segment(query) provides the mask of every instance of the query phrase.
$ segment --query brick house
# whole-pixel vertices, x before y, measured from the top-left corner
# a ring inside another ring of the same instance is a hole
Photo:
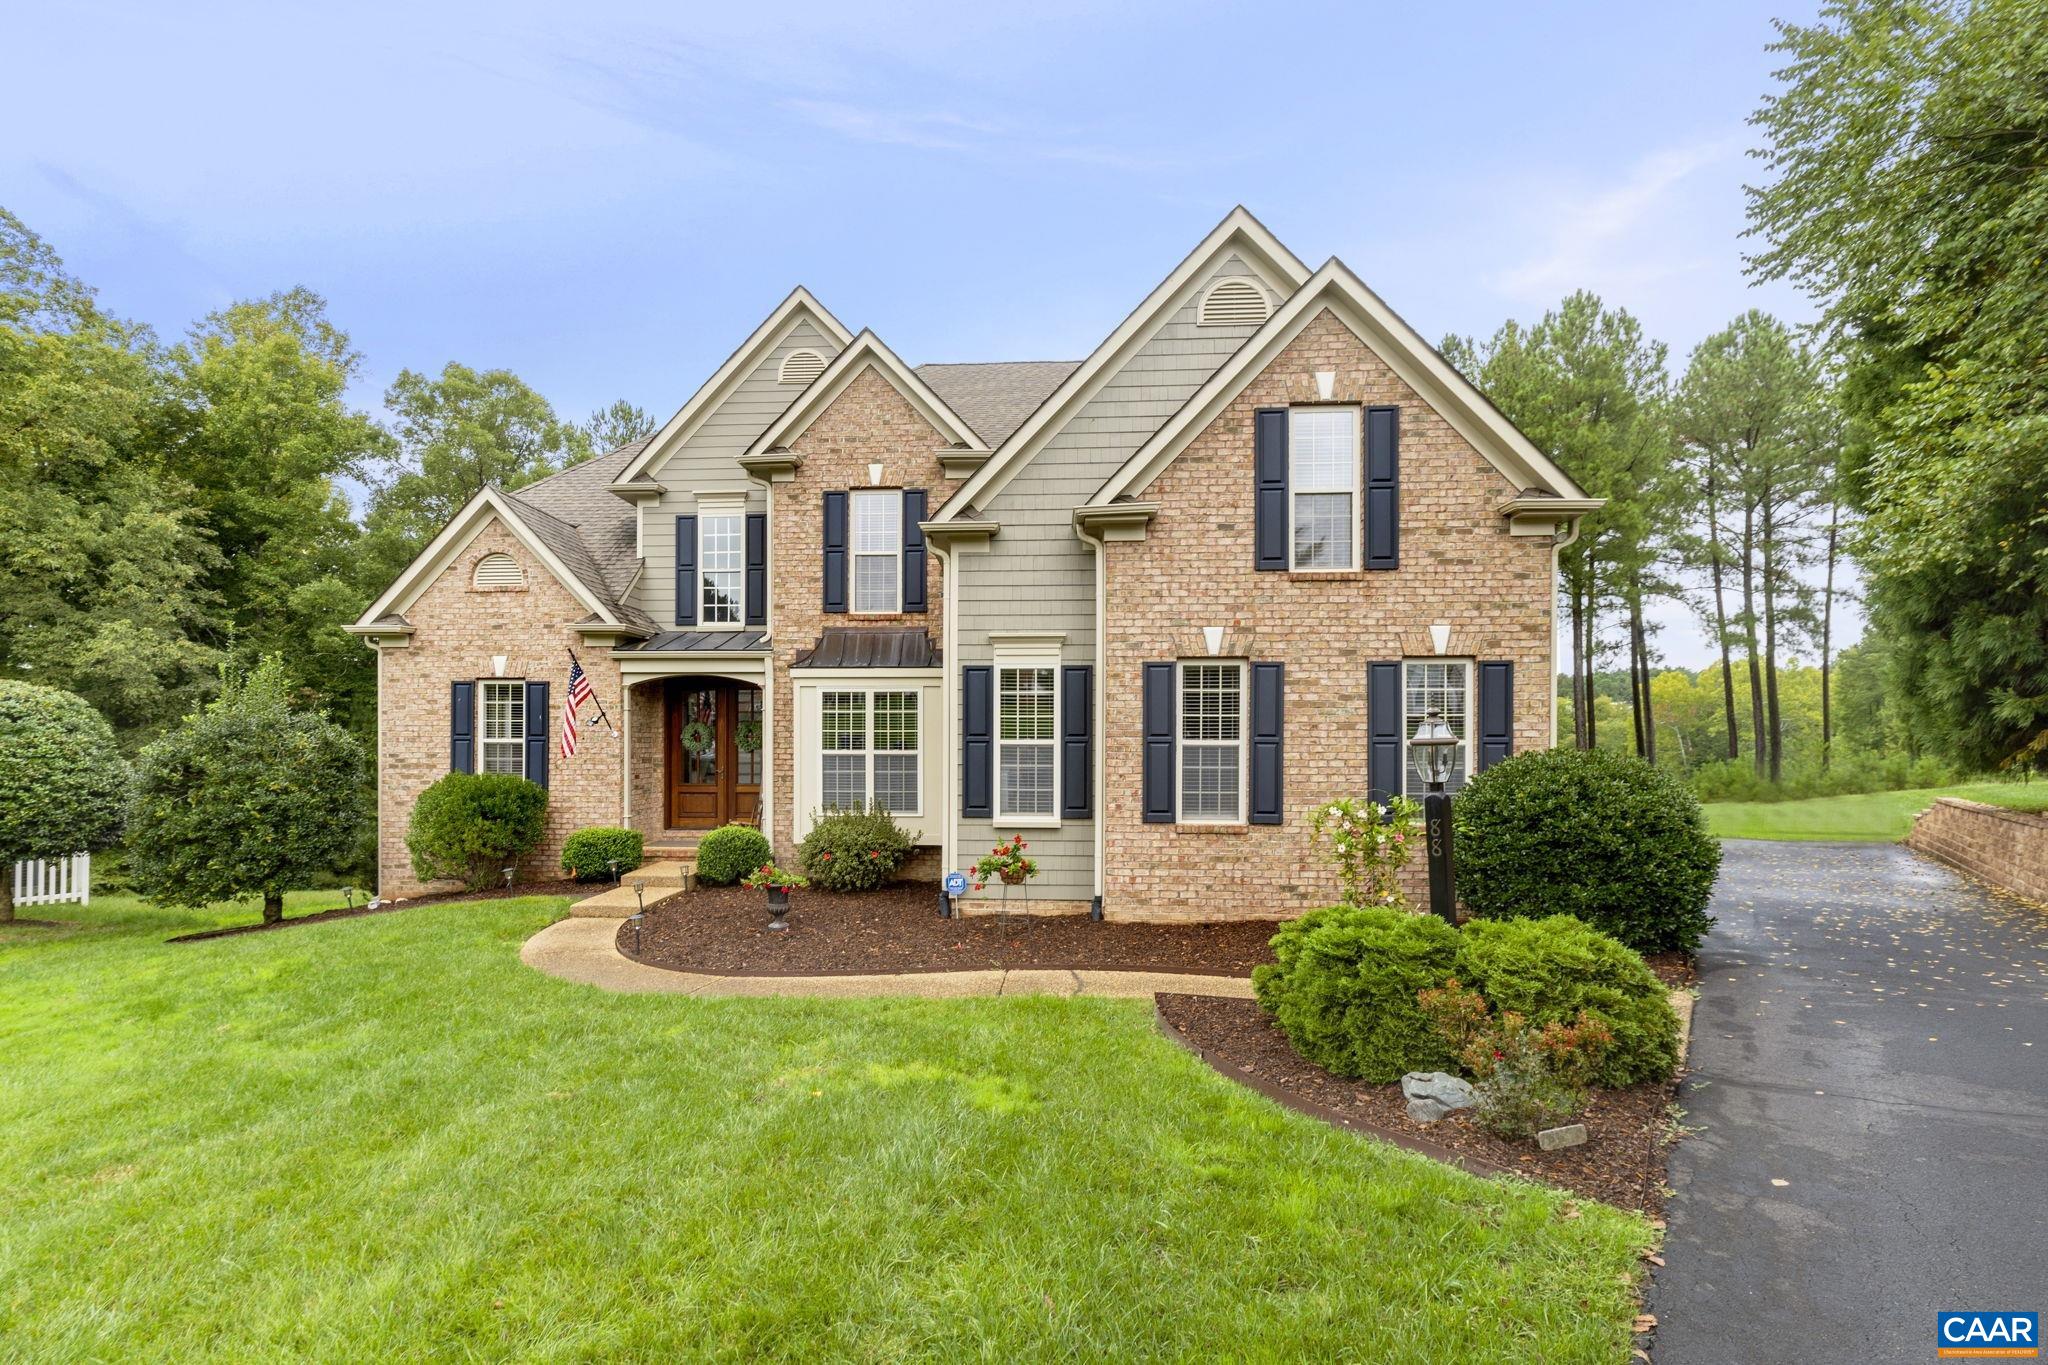
[[[1462,741],[1456,778],[1554,736],[1555,553],[1598,502],[1585,494],[1338,260],[1312,272],[1242,208],[1214,229],[1084,361],[907,365],[872,332],[851,333],[804,289],[793,291],[656,434],[513,492],[485,489],[351,628],[379,653],[380,890],[416,892],[403,833],[417,794],[448,769],[519,772],[550,787],[548,835],[526,872],[547,875],[570,831],[595,823],[631,826],[656,846],[731,820],[757,823],[786,858],[821,810],[878,800],[914,835],[916,876],[968,865],[1000,835],[1024,832],[1042,872],[1026,893],[1034,906],[1136,918],[1268,917],[1332,899],[1335,880],[1310,847],[1305,813],[1334,796],[1416,789],[1405,741],[1426,709],[1442,709]],[[586,707],[578,753],[562,756],[560,702],[573,650],[616,729]]]

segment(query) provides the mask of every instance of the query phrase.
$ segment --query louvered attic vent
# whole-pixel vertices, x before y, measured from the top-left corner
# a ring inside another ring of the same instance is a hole
[[[1265,293],[1252,281],[1240,279],[1230,279],[1219,283],[1210,290],[1202,301],[1199,317],[1199,326],[1235,326],[1256,325],[1266,321],[1270,311]]]
[[[821,374],[826,364],[825,358],[816,350],[800,349],[792,352],[782,361],[779,374],[779,382],[784,384],[808,386]]]
[[[477,588],[515,588],[524,586],[524,575],[521,566],[509,555],[502,553],[491,553],[482,558],[477,564],[473,576],[473,586]]]

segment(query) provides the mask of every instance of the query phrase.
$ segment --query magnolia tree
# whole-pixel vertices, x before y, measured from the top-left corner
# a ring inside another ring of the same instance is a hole
[[[265,923],[282,920],[284,893],[336,867],[350,857],[364,818],[364,755],[358,740],[320,715],[292,709],[281,661],[270,656],[247,679],[230,679],[221,696],[142,751],[130,803],[130,860],[139,888],[161,903],[194,907],[260,893]]]
[[[80,696],[60,689],[0,680],[0,923],[14,919],[12,865],[20,860],[60,858],[104,848],[119,837],[127,773],[107,720]]]

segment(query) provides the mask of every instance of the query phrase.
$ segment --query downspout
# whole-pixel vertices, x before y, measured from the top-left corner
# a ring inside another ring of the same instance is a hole
[[[1108,804],[1105,788],[1107,735],[1106,701],[1107,691],[1106,604],[1106,542],[1076,522],[1076,534],[1093,548],[1095,563],[1094,724],[1091,728],[1094,751],[1092,757],[1095,797],[1092,919],[1102,919],[1105,887],[1106,823]]]
[[[1575,518],[1570,522],[1568,532],[1561,538],[1553,536],[1553,543],[1549,600],[1549,645],[1551,665],[1546,682],[1550,723],[1550,747],[1555,748],[1557,744],[1558,720],[1556,701],[1558,662],[1556,635],[1557,613],[1557,591],[1561,550],[1576,542],[1581,532],[1582,518]]]
[[[954,869],[960,777],[955,750],[958,723],[956,681],[960,664],[956,656],[957,587],[954,560],[948,546],[927,534],[927,547],[938,559],[942,574],[941,688],[943,720],[940,738],[942,772],[941,791],[946,793],[941,815],[941,876]]]
[[[776,750],[775,731],[777,720],[775,703],[777,680],[773,640],[775,620],[775,580],[774,495],[772,478],[753,475],[750,470],[749,477],[764,487],[766,527],[765,538],[763,643],[767,650],[763,663],[762,744],[761,778],[763,790],[760,815],[760,831],[772,844],[775,831],[775,809],[778,793],[775,781]],[[790,719],[793,728],[795,717],[793,713]]]

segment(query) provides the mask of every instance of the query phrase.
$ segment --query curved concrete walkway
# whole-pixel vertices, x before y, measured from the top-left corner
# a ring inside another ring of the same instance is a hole
[[[786,996],[830,998],[909,997],[954,998],[965,997],[1035,995],[1148,998],[1160,991],[1251,999],[1250,979],[1223,976],[1081,969],[998,969],[920,973],[824,976],[731,976],[670,970],[632,961],[617,951],[615,944],[620,922],[615,919],[570,918],[556,922],[529,938],[521,948],[521,960],[532,968],[558,978],[621,993],[661,993],[708,998]]]

